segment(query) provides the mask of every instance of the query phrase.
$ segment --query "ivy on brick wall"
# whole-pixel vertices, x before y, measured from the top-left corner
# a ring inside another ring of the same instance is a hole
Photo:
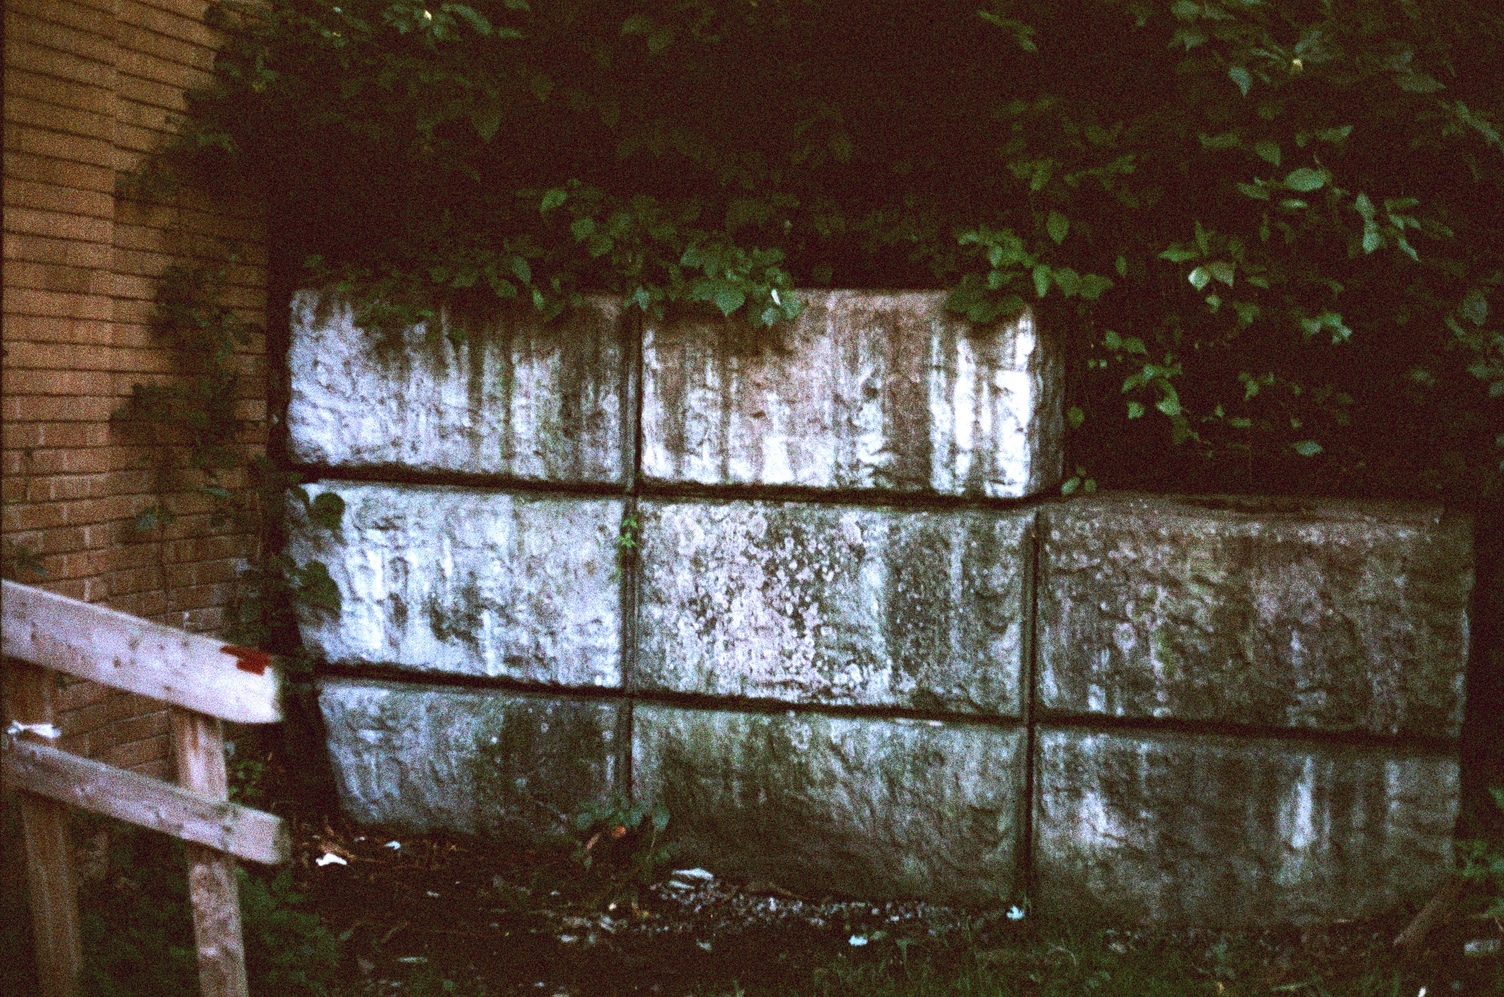
[[[371,324],[418,321],[437,309],[517,300],[553,317],[585,289],[615,291],[650,314],[684,303],[773,327],[799,314],[798,286],[935,286],[951,288],[950,307],[982,322],[1032,307],[1069,343],[1073,489],[1090,476],[1118,485],[1437,495],[1469,500],[1499,486],[1504,430],[1504,10],[1490,0],[1091,0],[1066,7],[1044,0],[846,5],[820,0],[474,0],[467,4],[420,0],[224,0],[212,9],[229,39],[177,151],[201,182],[254,187],[272,200],[293,259],[308,263],[307,280],[359,292]]]

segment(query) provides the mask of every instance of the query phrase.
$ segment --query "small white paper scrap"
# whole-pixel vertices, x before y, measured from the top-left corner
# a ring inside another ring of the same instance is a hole
[[[384,847],[395,850],[399,850],[401,847],[400,841],[393,840],[386,843]]]
[[[868,940],[865,936],[857,935],[852,935],[849,939],[849,944],[854,947],[860,947],[868,944]]]
[[[1007,918],[1011,920],[1022,920],[1026,915],[1025,910],[1015,905],[1006,912]]]
[[[349,864],[344,858],[331,852],[326,852],[322,856],[315,860],[315,864],[321,867],[333,864],[337,864],[343,866]]]
[[[23,733],[31,733],[50,740],[54,740],[60,737],[60,730],[50,723],[44,723],[28,724],[13,720],[7,729],[7,734],[12,735]]]

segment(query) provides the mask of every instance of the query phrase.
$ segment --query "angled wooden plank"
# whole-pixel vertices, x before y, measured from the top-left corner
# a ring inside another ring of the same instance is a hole
[[[74,997],[81,992],[82,955],[67,808],[42,796],[23,793],[18,799],[27,867],[27,878],[41,997]],[[12,660],[5,665],[7,718],[27,724],[51,724],[54,720],[52,697],[55,684],[54,672]],[[15,746],[21,750],[42,748],[30,742],[34,735],[21,734]]]
[[[260,863],[275,864],[287,861],[290,851],[287,830],[281,818],[254,809],[223,801],[159,780],[28,741],[18,741],[4,751],[4,776],[7,784],[56,802],[98,813]]]
[[[187,846],[188,880],[198,956],[201,994],[205,997],[249,997],[236,870],[233,857],[201,846]],[[212,799],[227,800],[228,786],[221,722],[216,718],[176,708],[171,713],[178,783],[187,788]]]
[[[212,716],[241,723],[270,723],[282,720],[279,674],[262,653],[228,648],[219,641],[6,580],[3,584],[3,653]]]

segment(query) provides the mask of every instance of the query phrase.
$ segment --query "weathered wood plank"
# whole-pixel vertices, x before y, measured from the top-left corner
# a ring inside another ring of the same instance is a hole
[[[82,961],[75,882],[73,874],[67,808],[44,797],[23,792],[19,800],[37,964],[40,997],[75,997],[80,993]],[[54,722],[52,698],[56,676],[48,670],[14,661],[6,663],[7,716],[22,723],[43,724]],[[19,734],[17,749],[42,748],[29,742],[35,735]]]
[[[42,744],[20,741],[4,751],[5,783],[63,804],[98,813],[260,863],[275,864],[287,861],[290,851],[287,831],[282,818],[186,789],[146,776],[67,753]]]
[[[279,674],[259,652],[228,653],[222,642],[7,580],[3,584],[3,653],[223,719],[244,723],[270,723],[282,720]]]
[[[200,986],[203,997],[249,997],[236,871],[232,856],[191,844],[187,849],[188,879],[198,955]],[[228,790],[221,722],[216,718],[176,708],[171,713],[178,784],[212,799],[227,800]]]

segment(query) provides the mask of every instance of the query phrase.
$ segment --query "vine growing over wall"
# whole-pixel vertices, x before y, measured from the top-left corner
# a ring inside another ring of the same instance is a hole
[[[1110,483],[1296,491],[1407,492],[1467,499],[1499,487],[1504,430],[1504,336],[1498,292],[1504,281],[1504,15],[1493,3],[1420,0],[1092,0],[1068,10],[1042,0],[848,6],[820,0],[642,0],[628,7],[599,0],[276,0],[252,4],[223,0],[213,9],[230,38],[180,147],[204,182],[258,185],[282,215],[292,258],[308,262],[307,280],[358,292],[373,325],[419,322],[440,307],[516,301],[553,317],[587,289],[614,291],[650,314],[681,305],[711,307],[768,328],[799,314],[798,285],[950,287],[952,309],[986,322],[1031,306],[1069,340],[1073,428],[1072,461]]]

